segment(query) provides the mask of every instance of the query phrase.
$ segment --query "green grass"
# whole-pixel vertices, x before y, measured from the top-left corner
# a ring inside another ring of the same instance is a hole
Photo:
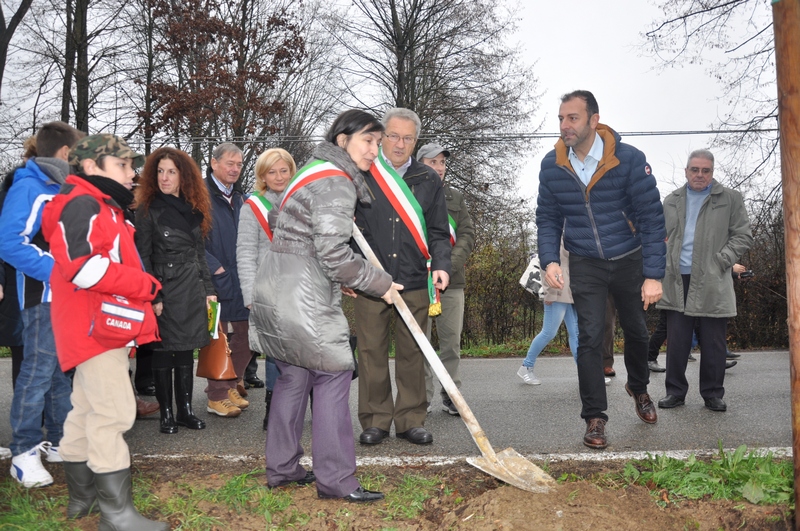
[[[397,486],[386,494],[386,506],[378,511],[388,520],[399,518],[404,519],[414,519],[422,512],[426,500],[439,494],[439,487],[442,483],[440,479],[436,477],[429,478],[413,475],[405,475]]]
[[[9,358],[11,357],[11,353],[10,348],[6,347],[0,347],[0,358]]]
[[[724,452],[720,444],[719,455],[709,460],[701,460],[692,455],[685,461],[663,456],[651,456],[647,459],[627,463],[621,477],[625,482],[643,485],[653,491],[667,489],[671,499],[699,499],[707,497],[714,499],[745,500],[755,504],[787,504],[790,509],[794,509],[793,480],[793,464],[791,460],[776,460],[771,453],[748,452],[746,446],[742,445],[732,452]]]

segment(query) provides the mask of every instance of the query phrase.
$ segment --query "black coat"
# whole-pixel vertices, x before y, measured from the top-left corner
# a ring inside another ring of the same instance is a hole
[[[190,350],[204,346],[209,342],[206,296],[215,294],[205,256],[204,240],[198,222],[189,225],[177,209],[160,197],[155,197],[146,213],[142,206],[136,210],[136,228],[135,241],[146,271],[156,277],[162,284],[162,289],[153,303],[163,302],[163,313],[157,318],[162,344],[155,344],[153,348],[173,351]]]
[[[23,327],[17,289],[16,269],[0,260],[0,286],[3,286],[4,296],[0,304],[0,346],[21,346],[23,342]],[[0,212],[8,189],[13,182],[14,170],[7,174],[0,186]]]

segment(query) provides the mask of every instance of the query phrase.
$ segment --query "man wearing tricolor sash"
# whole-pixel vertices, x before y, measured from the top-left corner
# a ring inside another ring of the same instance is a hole
[[[421,129],[420,119],[412,110],[396,108],[388,111],[382,120],[385,127],[380,153],[365,180],[374,200],[368,207],[359,203],[356,209],[356,222],[385,269],[392,275],[393,281],[404,286],[402,296],[422,329],[426,330],[431,296],[435,297],[448,287],[451,268],[451,249],[446,200],[441,181],[436,172],[411,156]],[[393,423],[397,436],[415,444],[432,443],[432,434],[423,427],[427,411],[423,354],[407,327],[398,318],[395,323],[395,377],[398,395],[394,401],[389,370],[390,330],[395,310],[380,299],[360,294],[354,301],[359,360],[359,420],[364,430],[359,439],[362,444],[378,444],[387,437]]]
[[[461,389],[461,381],[459,373],[460,351],[464,311],[465,263],[474,247],[475,238],[473,221],[466,207],[463,194],[457,190],[453,189],[445,179],[446,169],[445,161],[451,154],[437,143],[431,143],[421,147],[416,154],[418,160],[436,171],[443,183],[447,207],[450,232],[452,271],[451,280],[447,290],[441,294],[441,315],[435,317],[440,348],[439,357],[457,387]],[[425,367],[426,385],[426,393],[430,411],[435,389],[433,372],[426,361]],[[441,391],[442,409],[451,415],[459,415],[458,411],[443,387]],[[432,333],[429,324],[428,337]]]

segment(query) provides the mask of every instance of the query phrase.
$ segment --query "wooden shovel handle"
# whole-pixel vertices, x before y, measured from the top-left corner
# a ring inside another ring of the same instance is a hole
[[[392,288],[391,293],[392,301],[417,342],[431,367],[459,412],[471,435],[484,457],[493,462],[497,462],[497,456],[480,425],[436,353],[400,294]],[[382,266],[358,227],[353,222],[353,237],[370,263],[377,268],[383,270]]]

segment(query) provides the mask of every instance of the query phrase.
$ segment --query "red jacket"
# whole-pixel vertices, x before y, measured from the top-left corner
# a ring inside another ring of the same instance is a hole
[[[87,181],[75,175],[69,175],[62,189],[44,209],[42,219],[43,236],[48,240],[55,263],[50,279],[52,291],[51,317],[57,352],[62,370],[66,371],[95,356],[111,349],[137,345],[159,340],[155,316],[150,303],[162,285],[144,270],[134,240],[134,226],[124,218],[123,211],[115,201]],[[136,319],[134,332],[130,332],[130,322],[114,313],[115,309],[142,317]],[[131,341],[100,336],[102,330],[119,333],[121,337],[135,333]],[[112,308],[111,315],[106,309]]]

